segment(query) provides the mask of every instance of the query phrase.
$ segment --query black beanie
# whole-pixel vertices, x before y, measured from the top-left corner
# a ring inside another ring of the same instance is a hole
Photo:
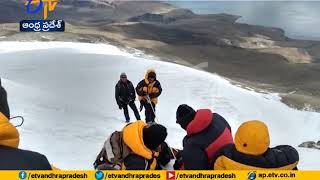
[[[180,124],[181,127],[186,130],[188,125],[194,118],[196,114],[196,111],[191,107],[185,104],[181,104],[177,109],[176,114],[176,123]]]
[[[157,147],[164,142],[167,136],[167,129],[163,126],[159,124],[152,124],[152,125],[143,129],[143,139],[144,143],[148,149],[153,150],[157,150]]]
[[[9,120],[10,116],[10,112],[7,100],[7,94],[4,88],[2,87],[1,82],[1,77],[0,79],[0,112],[4,114]]]

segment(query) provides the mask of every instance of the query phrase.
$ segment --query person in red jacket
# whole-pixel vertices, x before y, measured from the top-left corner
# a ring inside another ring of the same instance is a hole
[[[185,104],[183,104],[178,107],[176,114],[176,121],[185,131],[186,129],[187,134],[183,140],[183,149],[181,153],[181,157],[176,160],[174,167],[175,169],[196,170],[206,170],[213,169],[213,163],[217,157],[217,153],[225,146],[229,144],[233,144],[233,140],[231,132],[231,128],[227,121],[223,117],[217,113],[212,113],[212,111],[208,109],[201,109],[196,111],[191,107]]]

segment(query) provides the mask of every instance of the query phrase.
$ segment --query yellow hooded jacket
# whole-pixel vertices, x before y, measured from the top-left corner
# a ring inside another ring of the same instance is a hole
[[[11,124],[6,116],[1,112],[0,113],[0,154],[1,158],[0,165],[0,169],[13,170],[45,170],[58,169],[52,166],[51,166],[46,157],[38,153],[24,150],[18,149],[19,143],[19,133],[17,129]],[[6,164],[7,161],[11,161],[10,165]]]
[[[269,148],[270,142],[269,132],[267,127],[264,123],[260,121],[255,120],[253,121],[249,121],[242,124],[237,131],[235,137],[235,145],[229,145],[223,149],[219,156],[216,160],[214,164],[214,170],[263,170],[267,169],[288,170],[292,170],[296,168],[298,163],[299,157],[298,153],[293,147],[284,145],[273,148]]]
[[[123,140],[125,144],[129,147],[133,154],[137,155],[145,159],[146,161],[146,165],[145,169],[151,170],[155,170],[157,163],[156,158],[158,157],[159,153],[151,150],[146,147],[143,141],[143,128],[147,127],[147,123],[146,125],[143,121],[137,121],[135,122],[130,124],[126,126],[123,130]],[[123,170],[127,169],[127,168],[125,164],[127,163],[125,161],[122,165]],[[130,167],[130,169],[135,169],[135,167]],[[137,166],[136,170],[142,168],[138,167]],[[126,161],[126,160],[127,159],[123,160]]]
[[[148,74],[152,72],[155,73],[156,73],[154,69],[148,69],[145,74],[144,79],[145,80],[140,81],[137,86],[136,89],[138,96],[139,101],[146,101],[145,97],[144,99],[144,94],[146,94],[150,96],[151,100],[154,104],[157,104],[158,102],[158,96],[160,96],[162,89],[159,81],[157,80],[153,81],[155,82],[150,83],[148,79]]]
[[[1,112],[0,113],[0,145],[14,148],[18,148],[19,142],[19,133],[17,129],[11,124],[5,115]]]

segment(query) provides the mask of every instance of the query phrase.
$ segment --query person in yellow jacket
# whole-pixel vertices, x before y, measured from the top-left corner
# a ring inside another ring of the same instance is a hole
[[[125,126],[122,131],[116,131],[112,133],[110,137],[106,140],[102,149],[96,159],[94,165],[95,169],[102,170],[154,170],[159,167],[157,167],[157,161],[160,157],[159,154],[161,150],[161,146],[164,142],[167,136],[167,131],[165,127],[159,124],[153,124],[149,125],[144,122],[140,120],[133,123],[131,123]]]
[[[138,121],[127,126],[123,130],[123,140],[126,145],[130,148],[132,152],[126,157],[125,157],[123,165],[123,169],[130,170],[155,170],[157,164],[157,160],[156,160],[159,155],[160,146],[165,140],[167,136],[167,132],[165,127],[159,124],[155,124],[148,126],[142,121]]]
[[[51,170],[52,168],[46,157],[43,155],[32,151],[22,150],[18,148],[19,144],[19,133],[17,129],[9,122],[10,116],[9,106],[8,106],[6,90],[2,86],[0,78],[0,170]]]
[[[214,163],[214,170],[265,170],[269,169],[280,170],[297,170],[297,166],[299,161],[299,155],[295,148],[287,145],[283,145],[277,146],[273,148],[269,148],[270,140],[268,128],[265,123],[257,120],[254,120],[243,123],[239,128],[236,133],[234,143],[223,148],[220,152],[217,158]]]
[[[145,109],[145,111],[146,123],[150,123],[154,122],[155,116],[155,109],[156,105],[158,102],[158,97],[160,96],[162,92],[162,88],[160,83],[157,79],[156,73],[154,69],[148,69],[145,75],[144,79],[139,82],[136,88],[136,91],[139,97],[138,97],[141,104],[140,111],[142,110],[142,105]]]

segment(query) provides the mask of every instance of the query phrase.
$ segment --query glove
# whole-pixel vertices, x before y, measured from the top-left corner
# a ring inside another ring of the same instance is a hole
[[[135,100],[131,98],[128,99],[128,104],[129,104],[133,101]]]
[[[120,110],[122,109],[122,106],[120,105],[118,105]]]
[[[149,95],[145,95],[147,96],[144,96],[144,98],[149,104],[151,100]]]
[[[148,93],[143,91],[142,94],[142,96],[146,96],[147,94]]]
[[[150,96],[148,97],[152,98],[156,98],[156,94],[154,93],[152,93],[148,95]]]
[[[140,113],[143,109],[143,104],[140,104]]]
[[[182,169],[183,165],[182,154],[183,150],[179,150],[175,149],[173,152],[175,153],[176,159],[174,165],[173,164],[174,170],[184,170]]]
[[[177,149],[173,148],[171,148],[172,153],[171,157],[172,159],[176,158],[177,159],[181,158],[182,154],[182,150]]]
[[[174,149],[173,152],[174,152],[177,159],[182,159],[182,154],[183,150]]]
[[[182,170],[183,164],[182,158],[181,157],[177,159],[176,160],[173,166],[174,168],[174,170]]]

